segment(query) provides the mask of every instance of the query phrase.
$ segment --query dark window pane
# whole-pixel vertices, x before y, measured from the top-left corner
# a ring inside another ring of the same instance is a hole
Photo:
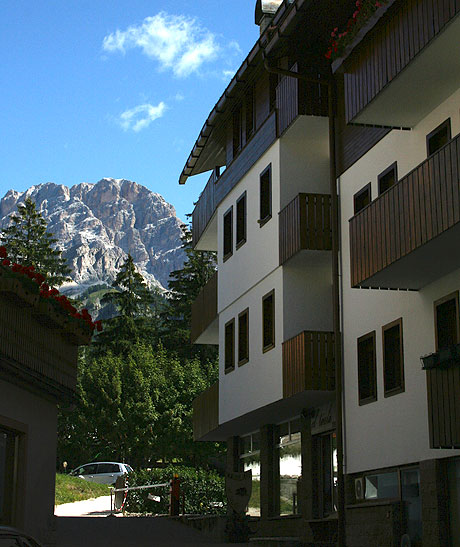
[[[273,293],[263,298],[263,348],[265,349],[269,348],[274,345],[274,294]]]
[[[239,363],[247,361],[249,357],[248,344],[249,341],[248,336],[248,332],[249,326],[248,321],[249,317],[248,310],[239,316],[238,323],[238,359]]]
[[[402,368],[401,355],[402,357],[401,346],[401,332],[400,325],[398,324],[384,330],[384,385],[385,393],[403,387]]]
[[[365,499],[397,498],[399,497],[399,489],[398,472],[391,472],[381,473],[365,476]]]
[[[455,344],[458,342],[457,337],[457,328],[458,322],[456,300],[457,299],[453,298],[445,302],[436,306],[437,349],[438,350]]]
[[[358,340],[358,379],[359,401],[362,402],[368,400],[375,400],[376,396],[376,376],[375,353],[375,333],[371,334]]]
[[[378,177],[379,195],[383,193],[387,190],[397,182],[397,167],[396,163],[387,169]]]
[[[224,237],[223,245],[223,252],[224,258],[230,256],[233,250],[233,233],[232,235],[233,227],[233,219],[232,208],[224,215],[223,226],[223,239]]]
[[[434,154],[436,152],[446,144],[448,143],[451,138],[451,129],[450,118],[447,120],[427,136],[427,149],[428,155]]]
[[[261,175],[260,180],[260,220],[264,220],[268,219],[271,215],[271,168],[267,168]]]
[[[225,370],[230,369],[234,367],[234,322],[233,320],[225,325]]]
[[[236,224],[237,224],[236,229],[236,244],[239,245],[245,241],[246,241],[246,194],[242,195],[237,202],[236,209],[236,217],[237,215]]]
[[[356,214],[370,203],[371,199],[371,188],[370,184],[356,194],[355,193],[354,200],[354,214]]]

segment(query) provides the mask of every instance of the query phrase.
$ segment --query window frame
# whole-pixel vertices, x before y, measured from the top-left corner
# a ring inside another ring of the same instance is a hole
[[[426,136],[426,145],[427,159],[433,155],[438,152],[441,147],[430,154],[430,141],[435,135],[441,131],[447,126],[447,131],[448,137],[447,141],[449,142],[452,138],[451,119],[450,117],[445,120],[429,133]]]
[[[258,222],[261,229],[272,217],[272,165],[271,163],[259,174],[259,217]],[[262,219],[262,181],[263,177],[268,174],[268,195],[269,211],[267,215]]]
[[[242,366],[249,362],[249,308],[247,308],[238,314],[238,355],[237,353],[238,361],[238,366]],[[240,335],[240,320],[246,315],[246,339],[245,356],[240,359],[241,336]]]
[[[223,248],[222,252],[223,256],[223,262],[227,261],[233,254],[233,205],[227,209],[223,215]],[[226,219],[229,214],[230,216],[230,220],[229,224],[230,228],[230,249],[227,253],[225,252],[226,248],[226,232],[225,228],[226,224]]]
[[[235,246],[236,250],[242,247],[247,240],[247,193],[246,191],[236,200],[236,210],[235,219],[236,223],[235,238]],[[243,236],[239,241],[238,238],[239,216],[238,213],[239,212],[238,207],[241,202],[245,203],[244,204],[243,232],[244,234]]]
[[[433,302],[434,310],[434,321],[435,343],[435,348],[436,352],[440,351],[439,344],[438,336],[437,319],[437,310],[438,306],[443,304],[451,300],[455,300],[456,312],[456,344],[460,343],[460,319],[459,315],[460,311],[459,296],[459,291],[457,290]]]
[[[274,288],[262,297],[262,352],[265,353],[272,349],[276,346],[276,342],[275,333],[276,335],[275,320],[276,315],[275,312],[275,290]],[[265,332],[265,324],[264,301],[271,297],[272,299],[272,321],[271,336],[272,340],[270,344],[264,345]]]
[[[398,180],[398,173],[397,160],[390,165],[383,171],[378,175],[378,194],[379,196],[383,194],[387,191],[393,186],[397,184]],[[381,187],[381,180],[393,170],[394,170],[395,173],[394,178],[395,179],[394,184],[382,192]]]
[[[370,181],[368,184],[367,184],[357,192],[354,194],[353,199],[353,207],[354,215],[356,215],[370,204],[372,200],[371,183]],[[362,196],[362,195],[367,192],[369,193],[369,204],[366,205],[357,210],[356,205],[356,200]]]
[[[357,354],[358,376],[358,396],[359,406],[363,406],[370,403],[377,401],[378,397],[377,386],[377,378],[376,355],[376,331],[374,330],[363,335],[357,339]],[[359,344],[368,340],[369,339],[373,339],[373,353],[374,351],[372,367],[373,374],[372,389],[372,393],[369,397],[361,398],[360,381],[360,374],[359,351]]]
[[[224,326],[224,370],[225,374],[227,374],[235,369],[235,319],[233,318],[226,322]],[[227,366],[227,328],[231,326],[232,328],[231,343],[232,353],[231,364]]]
[[[403,321],[401,317],[387,324],[382,327],[382,349],[383,369],[384,391],[384,397],[386,398],[401,393],[405,391],[404,359],[403,330]],[[385,332],[397,326],[399,326],[400,354],[400,385],[389,389],[386,386],[386,373],[385,338]]]

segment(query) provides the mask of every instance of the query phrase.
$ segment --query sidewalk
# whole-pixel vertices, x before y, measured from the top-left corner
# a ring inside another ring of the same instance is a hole
[[[87,500],[59,505],[55,507],[55,516],[77,517],[81,516],[96,517],[106,516],[110,514],[110,496],[105,496]]]

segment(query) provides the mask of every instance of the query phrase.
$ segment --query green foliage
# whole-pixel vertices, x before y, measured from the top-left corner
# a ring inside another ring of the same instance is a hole
[[[161,469],[142,470],[129,475],[129,486],[136,486],[163,483],[169,483],[175,474],[179,475],[181,492],[185,497],[185,514],[226,514],[225,480],[215,472],[203,469],[180,466],[170,466]],[[169,486],[150,490],[129,492],[126,507],[127,511],[133,513],[148,513],[163,514],[168,513],[169,501]],[[161,497],[161,502],[148,500],[148,493]]]
[[[30,198],[26,198],[24,205],[18,205],[18,214],[10,214],[11,225],[4,229],[0,237],[0,241],[7,249],[9,258],[13,261],[24,266],[34,266],[36,271],[42,273],[46,278],[48,284],[56,287],[69,280],[70,269],[61,255],[61,251],[55,248],[56,240],[47,230],[47,222],[36,208],[35,204]]]
[[[56,474],[56,479],[55,502],[56,505],[89,499],[97,497],[110,495],[110,491],[107,485],[89,482],[77,477],[63,474]]]

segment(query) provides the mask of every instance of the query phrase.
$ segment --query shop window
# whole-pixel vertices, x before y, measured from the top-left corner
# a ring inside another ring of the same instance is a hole
[[[272,185],[271,168],[271,164],[260,174],[260,214],[259,223],[261,227],[271,218],[272,214]]]
[[[246,136],[246,142],[250,139],[254,132],[255,122],[254,94],[254,86],[250,86],[246,91],[245,104],[245,112],[246,132],[245,130]]]
[[[370,474],[365,476],[365,500],[386,499],[394,499],[399,498],[399,479],[397,471],[387,472]]]
[[[378,177],[378,190],[380,195],[386,191],[398,181],[397,166],[397,162],[395,162],[382,172]]]
[[[272,291],[263,297],[262,306],[262,313],[263,335],[263,352],[269,351],[271,349],[275,346],[275,304],[274,300],[275,296],[274,289]]]
[[[450,118],[447,119],[435,129],[427,135],[426,139],[427,153],[428,156],[432,155],[445,145],[451,140],[451,122]]]
[[[298,514],[298,482],[301,477],[302,472],[301,459],[301,443],[300,420],[291,420],[293,421],[283,423],[278,426],[276,448],[278,452],[279,466],[279,510],[281,515]]]
[[[249,358],[249,309],[247,309],[240,313],[238,317],[238,365],[240,366],[248,362]]]
[[[367,184],[367,185],[354,195],[354,213],[355,215],[365,207],[371,202],[371,183]]]
[[[225,324],[225,372],[229,372],[234,369],[235,359],[235,353],[234,349],[235,345],[235,335],[234,331],[235,323],[234,319],[233,319]]]
[[[435,319],[436,351],[443,349],[456,344],[459,342],[459,301],[458,292],[455,292],[439,300],[434,303]]]
[[[12,525],[14,516],[13,512],[15,503],[16,480],[18,457],[18,448],[19,436],[12,431],[5,429],[0,429],[0,525]]]
[[[357,344],[358,370],[358,382],[359,402],[360,406],[377,400],[376,364],[376,333],[374,331],[359,338]]]
[[[223,260],[225,261],[232,255],[233,251],[233,206],[224,214],[223,221]]]
[[[254,433],[240,438],[240,456],[241,468],[245,471],[252,470],[252,490],[250,499],[248,505],[248,514],[252,516],[260,516],[260,472],[261,468],[260,457],[260,433]]]
[[[236,203],[236,249],[240,248],[246,241],[247,231],[247,211],[246,192],[244,192],[238,199]]]
[[[383,344],[383,359],[384,381],[384,391],[385,397],[397,394],[404,391],[404,373],[403,350],[402,319],[399,319],[389,324],[384,326],[382,330]]]

